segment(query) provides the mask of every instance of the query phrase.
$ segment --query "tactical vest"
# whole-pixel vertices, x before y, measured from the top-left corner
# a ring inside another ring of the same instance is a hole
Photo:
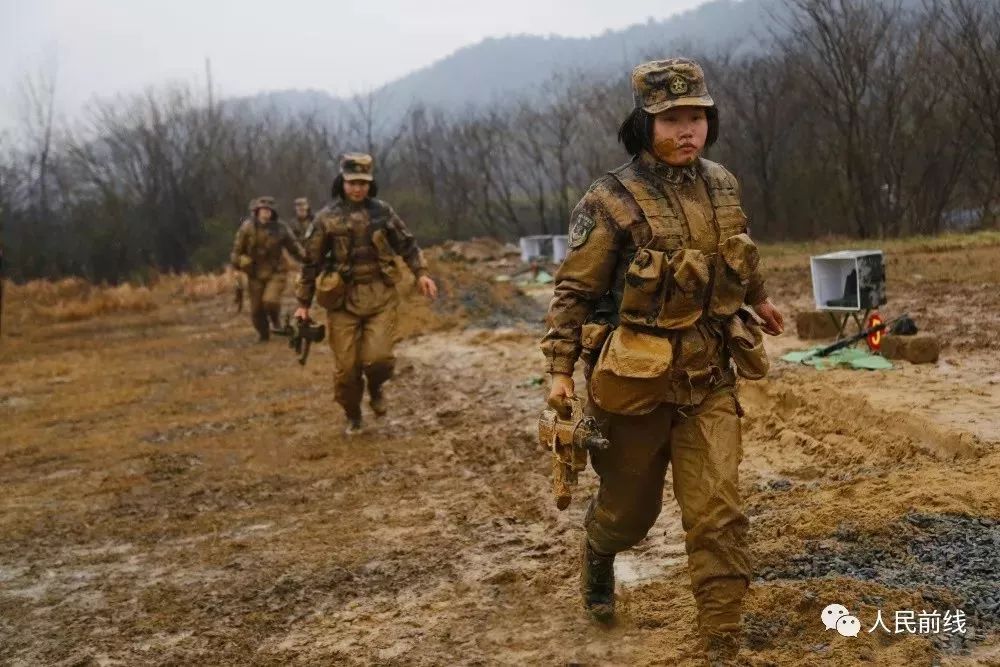
[[[675,210],[656,177],[634,160],[611,172],[630,194],[643,213],[647,225],[633,224],[630,228],[637,251],[625,273],[619,312],[620,322],[641,327],[668,330],[686,329],[705,316],[724,319],[734,314],[743,303],[749,281],[759,262],[759,253],[747,233],[747,220],[741,208],[735,180],[724,168],[713,162],[701,159],[700,170],[705,180],[719,234],[718,250],[714,253],[706,253],[690,247],[690,230],[681,212]]]
[[[253,261],[253,277],[260,279],[265,279],[283,269],[283,256],[282,251],[285,246],[288,230],[284,223],[278,220],[273,220],[267,223],[262,223],[250,217],[244,224],[250,225],[249,233],[250,239],[248,251]]]
[[[646,224],[636,220],[629,228],[637,250],[625,272],[618,306],[618,327],[603,325],[598,342],[590,344],[600,352],[588,384],[591,399],[605,411],[627,415],[647,414],[663,403],[697,405],[719,383],[732,381],[730,355],[743,377],[759,378],[767,371],[760,331],[751,331],[736,313],[744,301],[748,284],[760,257],[748,235],[746,217],[741,209],[735,179],[720,165],[701,159],[700,172],[705,180],[719,234],[717,251],[709,254],[691,247],[690,230],[682,212],[676,211],[656,178],[635,160],[611,172],[630,194],[642,212]],[[703,329],[719,333],[705,337]]]
[[[332,212],[334,219],[328,223],[327,230],[332,236],[331,261],[334,269],[340,273],[348,283],[365,284],[379,279],[393,285],[399,277],[393,258],[395,254],[387,237],[388,216],[380,206],[370,200],[362,207],[348,207],[339,206]]]

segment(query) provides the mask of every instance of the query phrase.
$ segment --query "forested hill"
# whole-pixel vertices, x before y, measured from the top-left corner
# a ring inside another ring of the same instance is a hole
[[[480,106],[505,98],[529,93],[557,73],[581,70],[590,74],[626,72],[637,62],[647,57],[662,57],[691,51],[704,52],[722,48],[739,51],[755,48],[768,33],[771,10],[780,4],[772,0],[713,0],[694,9],[663,20],[654,20],[587,38],[523,35],[490,38],[463,48],[432,64],[385,85],[376,92],[381,105],[404,109],[415,102],[434,107],[460,109],[470,104]],[[319,112],[330,113],[348,102],[321,91],[290,90],[269,92],[241,100],[254,109],[272,109],[283,114]]]

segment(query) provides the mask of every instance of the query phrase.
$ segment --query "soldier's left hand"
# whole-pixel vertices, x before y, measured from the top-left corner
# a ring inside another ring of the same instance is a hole
[[[431,299],[435,299],[437,297],[438,291],[436,284],[429,276],[424,275],[419,277],[417,281],[418,288],[423,295]]]
[[[753,306],[754,312],[763,320],[762,329],[765,333],[774,336],[780,335],[784,330],[784,323],[783,316],[770,299],[766,300]]]

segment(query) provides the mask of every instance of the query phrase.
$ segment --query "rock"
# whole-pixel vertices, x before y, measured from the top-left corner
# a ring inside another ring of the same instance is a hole
[[[798,337],[804,340],[831,338],[835,338],[838,332],[837,326],[829,313],[822,311],[801,311],[796,314],[796,328]]]
[[[910,336],[887,335],[883,338],[880,351],[883,356],[889,359],[903,359],[915,364],[924,363],[934,363],[939,359],[940,345],[937,337],[930,334],[917,334]]]

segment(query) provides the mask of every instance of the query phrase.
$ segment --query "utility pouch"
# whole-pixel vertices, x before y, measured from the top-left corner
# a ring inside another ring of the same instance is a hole
[[[734,314],[743,305],[750,278],[757,269],[760,258],[758,248],[745,232],[728,238],[719,246],[719,259],[716,263],[715,279],[710,310],[712,315],[718,317],[726,317]]]
[[[756,380],[763,378],[769,370],[769,361],[764,347],[762,331],[750,315],[741,309],[726,322],[726,338],[729,351],[737,369],[738,374],[745,379]]]
[[[581,358],[587,366],[592,367],[613,328],[611,324],[596,322],[590,322],[583,325],[581,331]]]
[[[328,269],[323,271],[318,277],[316,281],[316,292],[315,296],[318,304],[328,311],[334,311],[343,307],[345,300],[347,288],[347,284],[340,272]]]
[[[600,408],[612,413],[627,415],[641,415],[652,411],[662,402],[670,381],[669,375],[673,352],[671,342],[667,337],[636,330],[627,326],[620,326],[612,331],[602,350],[590,379],[589,388],[591,397]]]

